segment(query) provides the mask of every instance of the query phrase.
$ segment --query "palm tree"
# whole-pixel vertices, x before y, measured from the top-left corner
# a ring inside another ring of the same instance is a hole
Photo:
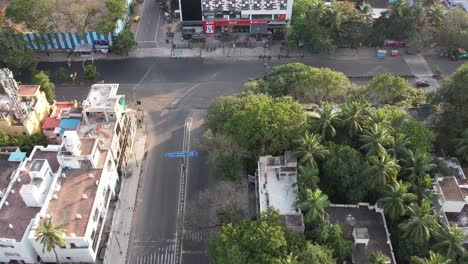
[[[344,127],[347,134],[349,138],[352,138],[363,131],[363,128],[369,120],[368,112],[370,105],[367,103],[362,103],[355,101],[347,104],[342,110],[340,114],[343,121]]]
[[[362,144],[361,149],[366,151],[366,155],[367,157],[375,155],[381,156],[386,155],[386,151],[385,147],[391,144],[393,138],[385,127],[379,124],[375,124],[368,130],[364,130],[364,134],[360,136],[360,141]]]
[[[396,182],[389,186],[387,190],[383,192],[383,197],[378,200],[378,204],[380,204],[384,209],[385,214],[393,221],[398,219],[405,214],[408,204],[412,202],[416,201],[417,197],[414,193],[408,193],[408,186],[405,184],[400,182]]]
[[[43,252],[47,251],[48,252],[53,251],[55,255],[57,263],[60,263],[58,257],[55,247],[59,246],[63,247],[66,243],[63,234],[65,232],[63,228],[65,224],[56,225],[53,221],[51,217],[49,219],[39,224],[39,226],[33,230],[38,234],[36,240],[40,240],[40,241],[43,246]]]
[[[407,173],[408,179],[413,180],[417,177],[424,177],[432,170],[437,166],[433,162],[433,158],[427,153],[423,152],[419,152],[413,153],[410,149],[407,154],[407,158],[401,160],[405,171]]]
[[[464,234],[458,230],[456,225],[449,227],[445,226],[439,229],[434,235],[436,243],[431,246],[432,250],[445,256],[455,261],[458,257],[463,256],[465,251],[463,246],[464,240]]]
[[[427,201],[423,201],[420,206],[414,203],[413,203],[408,207],[407,212],[409,219],[399,225],[399,227],[403,233],[403,238],[410,239],[417,243],[423,243],[428,241],[431,237],[435,230],[438,226],[436,218],[434,215],[430,215],[431,209],[430,203]]]
[[[380,251],[375,251],[371,253],[366,261],[366,264],[387,264],[391,262],[391,260],[388,256],[384,254]]]
[[[330,139],[336,136],[336,131],[335,127],[340,125],[341,121],[334,109],[332,104],[324,103],[321,108],[317,109],[317,116],[313,117],[314,118],[313,127],[314,132],[320,134],[323,139]]]
[[[387,155],[381,156],[372,156],[368,158],[368,162],[369,166],[362,173],[367,176],[370,180],[373,186],[378,186],[384,184],[390,184],[395,182],[400,168],[396,161]]]
[[[433,185],[434,181],[431,177],[427,176],[423,177],[418,177],[412,181],[410,181],[410,188],[409,186],[410,191],[416,195],[417,195],[418,199],[419,202],[423,200],[430,200],[437,196],[437,192],[433,190]]]
[[[468,161],[468,129],[465,129],[462,134],[461,138],[459,138],[456,140],[456,144],[455,149],[457,154],[461,156],[465,161]]]
[[[448,259],[443,256],[433,252],[434,251],[430,251],[429,254],[429,258],[422,258],[415,256],[411,257],[411,262],[414,264],[449,264],[453,263],[452,260]]]
[[[392,142],[391,147],[392,148],[388,149],[389,154],[391,154],[394,159],[400,159],[407,156],[408,152],[408,147],[410,146],[411,142],[409,138],[402,134],[396,134],[394,135],[394,139]]]
[[[305,135],[297,140],[298,147],[294,153],[299,159],[300,163],[304,164],[308,162],[315,168],[317,167],[317,160],[324,159],[328,154],[328,150],[320,142],[320,137],[319,135],[306,132]]]
[[[436,6],[428,11],[428,15],[429,21],[430,24],[437,27],[441,25],[445,15],[445,10],[443,9],[441,5],[436,5]],[[435,1],[433,0],[428,0],[431,1]]]
[[[314,167],[309,163],[304,164],[306,165],[299,166],[299,171],[298,175],[297,184],[299,191],[304,191],[302,190],[310,189],[314,190],[318,188],[318,183],[320,180],[318,176],[318,169]]]
[[[304,217],[304,222],[308,224],[315,224],[323,221],[326,214],[325,209],[327,207],[331,204],[329,200],[327,195],[323,194],[321,190],[317,189],[313,191],[310,189],[306,189],[300,196],[296,206],[305,212]]]

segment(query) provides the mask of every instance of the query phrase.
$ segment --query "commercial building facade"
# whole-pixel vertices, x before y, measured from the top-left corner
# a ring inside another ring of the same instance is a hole
[[[273,38],[280,39],[284,37],[284,32],[287,24],[291,18],[292,12],[293,0],[194,0],[179,0],[179,5],[181,9],[182,32],[187,36],[194,37],[218,34],[238,34],[269,35]]]

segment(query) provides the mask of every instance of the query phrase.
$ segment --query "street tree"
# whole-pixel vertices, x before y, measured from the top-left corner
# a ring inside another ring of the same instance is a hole
[[[381,105],[386,105],[409,106],[424,102],[425,98],[423,92],[411,86],[408,81],[400,77],[388,73],[375,76],[367,86],[365,94],[373,104],[383,106]]]
[[[295,101],[290,97],[284,97],[272,98],[264,94],[255,95],[249,94],[244,99],[244,107],[240,110],[234,113],[230,119],[225,123],[224,128],[225,133],[234,139],[254,156],[268,154],[276,155],[292,148],[294,140],[297,134],[301,134],[305,131],[306,121],[306,116],[300,104]]]
[[[306,131],[304,135],[295,141],[297,146],[294,155],[298,157],[300,164],[310,164],[312,168],[318,168],[318,162],[316,161],[324,160],[329,153],[326,147],[321,144],[321,139],[319,135],[311,133]]]
[[[111,48],[114,53],[122,55],[126,55],[128,56],[130,52],[134,51],[137,48],[138,44],[135,40],[135,37],[133,33],[129,30],[123,30],[115,39]]]
[[[300,101],[304,101],[304,92],[312,83],[310,76],[311,67],[306,65],[302,63],[290,63],[286,64],[273,67],[272,71],[265,77],[265,81],[268,87],[268,93],[275,97],[281,96],[290,95],[294,98]]]
[[[341,72],[334,71],[328,68],[314,68],[312,67],[310,71],[310,77],[311,85],[307,86],[304,92],[306,98],[308,102],[319,104],[323,102],[332,102],[336,104],[345,102],[346,97],[350,90],[351,84],[349,80],[346,75]]]
[[[408,219],[401,223],[399,227],[402,232],[402,237],[413,241],[416,243],[423,243],[427,242],[431,238],[435,231],[439,226],[436,219],[436,216],[430,214],[432,208],[431,207],[429,201],[424,201],[419,205],[414,203],[409,206],[407,210]]]
[[[203,135],[203,143],[208,152],[208,160],[213,165],[216,174],[219,178],[234,181],[239,180],[241,175],[243,175],[245,167],[244,164],[248,154],[247,150],[242,147],[231,137],[220,132],[215,134],[209,128]]]
[[[215,133],[224,131],[224,127],[227,123],[235,114],[243,109],[245,104],[245,99],[249,97],[248,94],[240,93],[242,94],[238,94],[229,96],[223,96],[216,99],[208,108],[206,118],[207,123],[208,127]]]
[[[32,79],[32,82],[37,85],[40,85],[40,90],[44,92],[46,96],[48,101],[51,102],[54,100],[55,96],[55,86],[50,80],[48,74],[43,71],[40,71],[40,72],[34,75]]]
[[[89,81],[93,81],[97,80],[97,75],[98,75],[97,71],[96,66],[95,66],[91,64],[89,65],[87,65],[84,70],[84,78]]]
[[[465,30],[468,26],[468,13],[464,11],[460,10],[451,10],[446,12],[440,22],[440,26],[435,28],[434,41],[439,45],[446,48],[450,49],[463,48],[468,50],[468,32]]]
[[[240,223],[245,219],[247,210],[246,205],[243,200],[245,193],[238,191],[243,189],[242,183],[222,180],[216,182],[214,186],[197,194],[191,201],[189,207],[188,205],[185,219],[188,226],[198,229],[208,229],[217,228],[225,225],[231,223],[235,225]]]
[[[297,207],[304,211],[304,221],[306,224],[313,225],[320,223],[324,218],[326,214],[325,208],[330,205],[327,194],[322,193],[321,189],[317,189],[313,191],[310,189],[306,189],[304,192],[300,193],[297,203]]]
[[[282,260],[287,258],[287,242],[285,238],[285,232],[284,227],[280,224],[278,211],[272,216],[263,214],[260,219],[255,221],[249,220],[244,220],[238,224],[227,224],[222,227],[218,235],[209,241],[209,248],[210,262],[216,264],[233,264],[266,263],[278,263]]]
[[[408,186],[401,182],[396,182],[393,184],[388,185],[388,189],[383,192],[382,198],[379,199],[378,202],[384,209],[385,214],[393,221],[400,219],[406,212],[408,205],[413,202],[417,201],[417,195],[408,192]]]
[[[48,252],[53,251],[56,258],[56,263],[60,263],[56,250],[56,247],[64,247],[66,243],[63,235],[65,231],[64,228],[64,224],[60,224],[58,225],[53,222],[52,218],[50,218],[40,223],[37,228],[34,229],[37,235],[36,240],[42,244],[43,248],[43,252],[47,251]]]

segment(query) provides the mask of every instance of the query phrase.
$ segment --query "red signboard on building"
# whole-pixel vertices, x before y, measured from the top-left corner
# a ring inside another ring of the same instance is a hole
[[[215,20],[213,21],[204,21],[204,30],[206,34],[214,34],[215,32],[215,27],[219,25],[266,25],[268,24],[268,20]]]

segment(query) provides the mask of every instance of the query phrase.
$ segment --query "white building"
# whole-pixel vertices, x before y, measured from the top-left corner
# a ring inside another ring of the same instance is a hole
[[[66,131],[64,137],[64,143],[58,155],[58,161],[62,167],[67,168],[55,178],[46,203],[42,208],[33,221],[33,227],[37,227],[40,222],[51,218],[57,224],[64,224],[66,246],[55,249],[61,262],[95,262],[98,248],[101,238],[105,219],[111,198],[115,195],[114,189],[118,179],[116,166],[109,150],[101,150],[94,140],[85,147],[77,136],[75,131]],[[48,262],[55,262],[55,256],[53,252],[43,252],[41,242],[36,240],[37,235],[33,229],[29,235],[30,242],[43,261]]]
[[[24,159],[24,152],[22,157],[16,159],[12,156],[21,156],[21,152],[14,152],[8,155],[2,153],[0,163],[0,180],[2,189],[0,207],[0,262],[21,261],[28,263],[36,263],[40,260],[37,253],[34,249],[28,238],[29,233],[33,226],[33,219],[47,200],[50,188],[54,180],[54,176],[62,171],[56,158],[60,146],[50,144],[47,148],[36,146],[28,159]],[[7,160],[4,156],[8,156]],[[16,160],[13,162],[8,160]]]
[[[434,207],[435,214],[440,215],[442,223],[446,225],[455,225],[465,234],[465,243],[468,243],[468,182],[463,171],[456,158],[447,158],[442,159],[449,167],[453,169],[453,175],[436,175],[436,181],[433,187],[435,191],[439,194]]]
[[[110,150],[119,171],[125,173],[127,162],[131,156],[136,129],[136,113],[133,109],[128,109],[124,95],[117,95],[119,84],[95,84],[91,86],[87,99],[83,101],[83,121],[78,130],[78,137],[83,140],[88,140],[87,142],[81,141],[82,144],[92,144],[94,138],[101,149]]]
[[[263,156],[259,158],[258,167],[256,174],[256,179],[257,197],[258,201],[257,206],[257,212],[263,212],[269,208],[273,208],[278,210],[288,228],[300,232],[304,231],[303,217],[299,209],[295,205],[297,198],[297,160],[293,156],[291,152],[285,152],[285,155],[276,157],[270,156]]]

